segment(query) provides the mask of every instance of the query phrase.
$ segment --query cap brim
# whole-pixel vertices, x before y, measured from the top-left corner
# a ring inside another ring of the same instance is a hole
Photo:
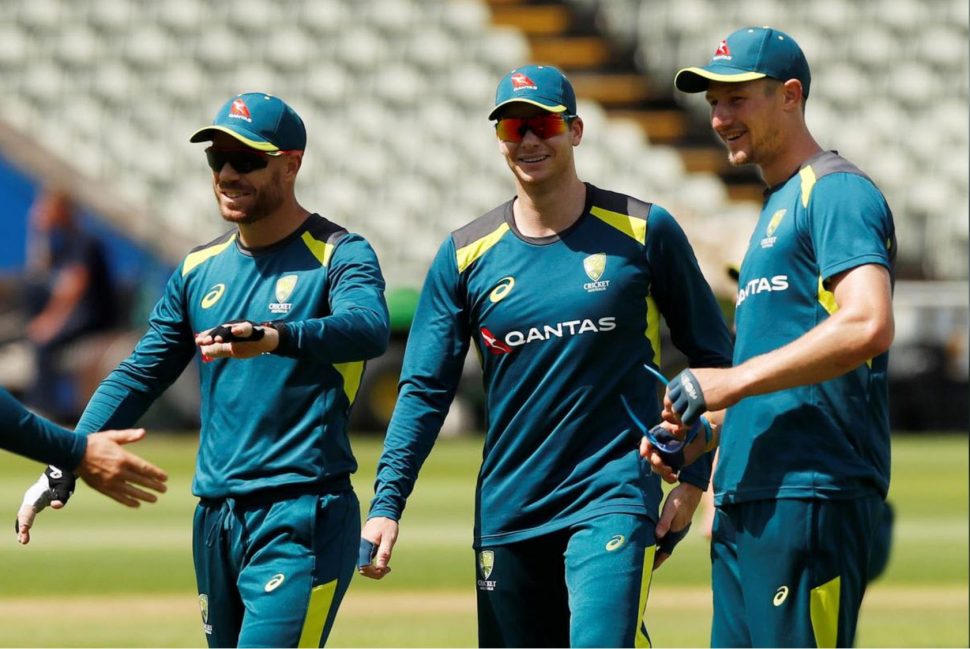
[[[219,132],[226,133],[249,147],[260,151],[269,152],[274,152],[279,151],[279,147],[271,143],[255,139],[253,135],[249,133],[237,131],[224,126],[212,125],[197,130],[190,138],[190,142],[194,143],[213,140],[215,132]]]
[[[524,103],[536,106],[549,112],[556,113],[562,113],[568,110],[566,106],[557,104],[549,105],[538,102],[533,100],[521,98],[514,98],[501,103],[495,106],[489,114],[488,119],[491,120],[495,119],[498,112],[504,107],[513,103]]]
[[[675,85],[678,90],[687,93],[694,93],[706,91],[711,81],[715,81],[731,83],[739,83],[763,78],[768,75],[758,72],[735,70],[728,68],[719,68],[714,70],[707,68],[690,67],[679,70],[675,77]]]

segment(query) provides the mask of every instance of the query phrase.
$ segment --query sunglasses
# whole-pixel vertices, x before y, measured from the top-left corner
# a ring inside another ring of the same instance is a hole
[[[495,124],[497,136],[504,141],[517,143],[522,141],[527,131],[532,131],[538,138],[545,139],[566,133],[569,128],[569,123],[576,115],[546,114],[525,118],[516,118],[512,117],[499,119]]]
[[[215,172],[220,172],[227,162],[237,173],[245,174],[268,167],[270,154],[247,148],[223,148],[207,147],[205,153],[209,167]],[[288,153],[286,150],[278,153]]]

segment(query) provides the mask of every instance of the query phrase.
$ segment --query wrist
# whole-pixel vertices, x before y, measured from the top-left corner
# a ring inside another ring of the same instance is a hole
[[[267,350],[267,353],[288,356],[292,355],[291,344],[292,337],[289,326],[283,321],[265,321],[259,325],[275,332],[275,343],[273,347]]]

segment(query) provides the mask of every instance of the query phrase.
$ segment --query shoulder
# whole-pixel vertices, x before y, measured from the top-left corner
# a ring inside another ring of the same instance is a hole
[[[317,241],[332,245],[337,245],[341,240],[350,235],[346,228],[329,220],[321,215],[314,213],[309,216],[305,225],[304,236],[308,236]]]
[[[670,217],[669,213],[652,203],[621,193],[601,189],[592,185],[588,185],[590,196],[590,204],[589,213],[594,217],[632,238],[642,245],[646,244],[647,233],[656,221]]]
[[[510,200],[484,214],[462,227],[452,232],[442,248],[442,253],[449,243],[454,246],[455,258],[459,272],[462,272],[494,246],[504,236],[511,230],[507,220],[512,201]]]
[[[192,249],[184,258],[181,267],[181,274],[184,276],[200,265],[212,258],[220,254],[230,247],[235,242],[237,230],[233,229],[206,243]]]
[[[856,165],[834,151],[826,151],[811,160],[799,171],[802,204],[807,207],[810,203],[821,201],[830,202],[856,199],[868,196],[883,199],[883,195],[872,179]],[[824,188],[824,191],[815,192],[819,188]]]

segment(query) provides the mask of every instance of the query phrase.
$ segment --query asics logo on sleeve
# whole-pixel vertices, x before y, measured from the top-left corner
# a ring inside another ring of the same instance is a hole
[[[781,586],[777,591],[773,599],[773,605],[776,607],[781,606],[785,601],[789,593],[789,588],[786,586]]]
[[[201,307],[204,309],[208,309],[218,302],[222,296],[226,288],[225,283],[218,283],[212,287],[209,291],[203,298],[201,302]]]
[[[492,303],[496,303],[502,300],[511,291],[515,284],[515,279],[511,275],[500,280],[500,283],[493,289],[489,295],[489,299]]]
[[[789,287],[788,275],[777,275],[770,278],[761,277],[753,279],[747,282],[743,287],[739,289],[736,305],[740,305],[744,300],[753,295],[766,292],[786,291]]]
[[[608,552],[612,552],[618,549],[623,545],[625,541],[625,537],[622,535],[615,535],[609,540],[605,546],[605,548]]]
[[[269,593],[273,591],[277,588],[283,583],[285,579],[285,575],[281,573],[277,573],[267,582],[264,588],[265,592]]]

